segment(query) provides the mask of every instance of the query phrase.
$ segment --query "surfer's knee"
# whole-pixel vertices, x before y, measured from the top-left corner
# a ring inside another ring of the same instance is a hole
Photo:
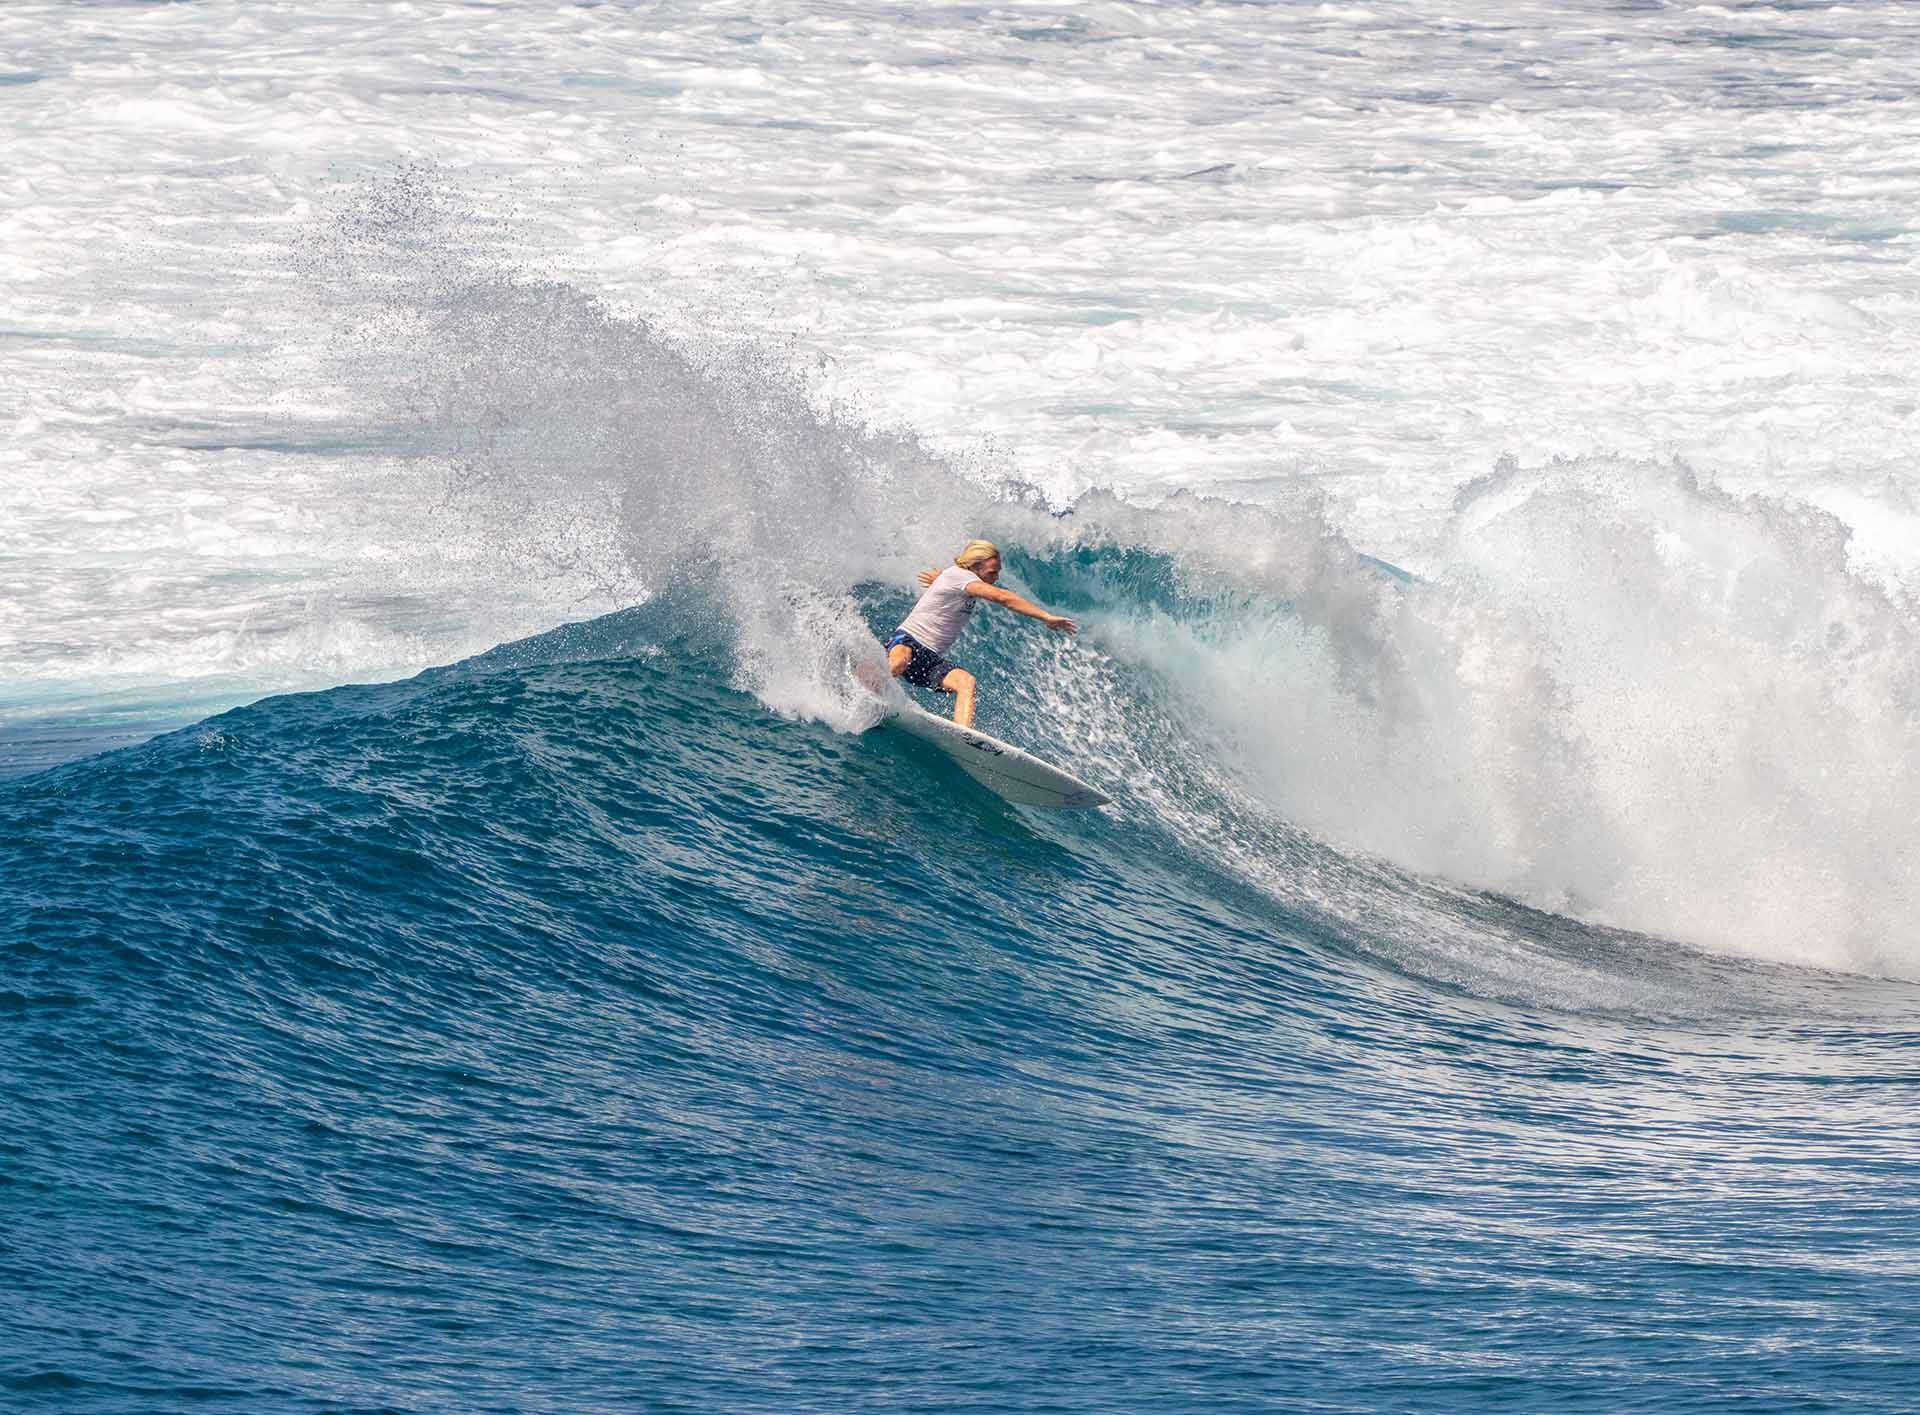
[[[904,672],[911,660],[911,651],[906,644],[897,644],[888,649],[888,665],[891,676],[898,677]]]

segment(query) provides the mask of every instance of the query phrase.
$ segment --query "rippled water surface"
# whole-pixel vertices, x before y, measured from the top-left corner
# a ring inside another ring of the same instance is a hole
[[[1124,795],[1113,812],[1046,819],[1011,811],[908,740],[771,720],[751,700],[622,658],[272,700],[136,749],[8,786],[6,1006],[9,1387],[24,1408],[943,1408],[1703,1408],[1896,1408],[1911,1396],[1912,987],[1685,958],[1470,899],[1430,901],[1436,924],[1500,955],[1500,987],[1454,981],[1437,944],[1246,883]],[[1533,973],[1587,972],[1591,1001],[1530,1000]]]

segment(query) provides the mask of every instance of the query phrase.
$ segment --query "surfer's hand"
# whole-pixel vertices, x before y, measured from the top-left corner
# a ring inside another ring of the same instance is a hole
[[[1049,629],[1071,635],[1077,633],[1077,624],[1069,617],[1058,615],[1047,615],[1044,621]]]
[[[929,587],[937,577],[939,571],[930,569],[919,572],[916,578],[923,589]]]

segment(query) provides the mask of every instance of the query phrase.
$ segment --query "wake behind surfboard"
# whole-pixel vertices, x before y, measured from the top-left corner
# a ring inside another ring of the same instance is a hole
[[[1106,804],[1111,798],[1077,777],[1012,744],[971,727],[963,727],[948,718],[931,713],[910,702],[905,702],[886,721],[944,752],[969,775],[996,794],[1012,803],[1045,808],[1088,808]],[[852,667],[854,677],[877,696],[882,696],[887,679],[870,665],[859,662]]]

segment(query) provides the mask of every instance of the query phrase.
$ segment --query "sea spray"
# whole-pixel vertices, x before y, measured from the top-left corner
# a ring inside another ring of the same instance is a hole
[[[516,266],[482,243],[454,236],[488,224],[470,213],[468,197],[430,168],[413,164],[353,191],[304,256],[339,327],[331,373],[368,419],[404,429],[415,454],[394,466],[394,480],[437,509],[440,543],[418,547],[425,558],[462,545],[468,575],[544,605],[555,618],[672,589],[686,614],[698,598],[735,639],[732,680],[773,707],[852,727],[871,725],[872,703],[848,690],[847,662],[872,652],[871,635],[847,596],[854,583],[882,578],[905,584],[971,536],[984,533],[1039,543],[1056,533],[1046,507],[1025,487],[812,397],[805,379],[773,351],[664,339],[642,314],[619,310],[574,286]]]
[[[1195,709],[1217,725],[1203,737],[1237,762],[1244,782],[1288,816],[1325,838],[1412,869],[1617,925],[1778,960],[1910,975],[1920,963],[1912,928],[1920,789],[1920,623],[1910,602],[1849,561],[1846,529],[1830,514],[1781,499],[1723,494],[1681,467],[1602,459],[1529,468],[1506,464],[1461,494],[1438,566],[1406,583],[1374,571],[1305,504],[1290,517],[1215,502],[1175,501],[1151,513],[1109,511],[1124,536],[1173,548],[1182,594],[1101,623],[1104,643],[1188,690]]]

